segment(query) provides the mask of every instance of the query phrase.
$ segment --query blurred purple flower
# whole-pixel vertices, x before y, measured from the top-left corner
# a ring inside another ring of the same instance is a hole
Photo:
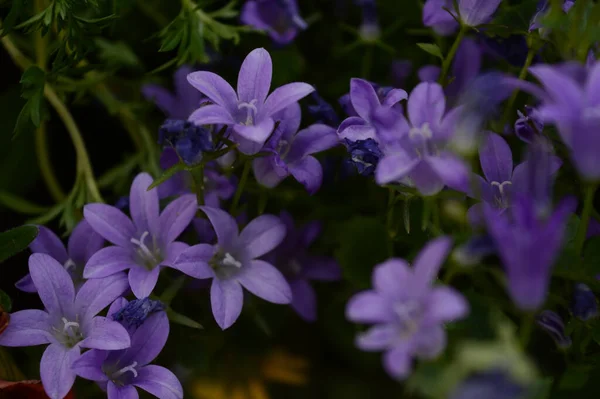
[[[174,94],[161,86],[153,84],[147,84],[142,86],[142,93],[147,100],[154,101],[159,108],[166,114],[167,118],[173,119],[186,120],[192,112],[199,108],[202,102],[208,99],[187,82],[187,75],[192,73],[192,67],[183,64],[174,74]]]
[[[316,92],[311,93],[311,97],[316,104],[308,106],[308,110],[310,115],[315,119],[317,123],[321,123],[329,126],[336,127],[336,129],[339,124],[339,118],[332,105],[325,100]]]
[[[428,27],[431,27],[438,35],[447,36],[452,34],[458,29],[458,24],[455,19],[448,10],[453,10],[453,0],[427,0],[423,8],[423,24]]]
[[[413,67],[413,63],[409,60],[394,60],[391,65],[391,77],[394,87],[404,87],[407,81],[411,74]]]
[[[267,97],[271,85],[272,69],[272,62],[269,54],[264,48],[258,48],[249,53],[241,66],[238,78],[237,92],[222,78],[214,73],[203,71],[194,72],[188,75],[188,81],[197,89],[208,97],[214,104],[204,106],[196,110],[188,119],[197,125],[218,124],[233,126],[234,138],[254,144],[247,146],[246,153],[251,154],[258,152],[265,141],[271,134],[275,125],[273,115],[310,94],[314,89],[311,85],[304,83],[291,83],[280,87],[275,90]]]
[[[299,32],[307,28],[307,24],[301,16],[300,16],[296,0],[247,0],[241,11],[241,22],[257,29],[266,31],[271,38],[275,43],[283,45],[288,44],[293,41]]]
[[[86,281],[76,294],[72,279],[62,265],[49,255],[41,253],[33,253],[29,259],[30,274],[41,300],[45,307],[45,311],[35,309],[19,311],[11,314],[9,325],[0,336],[0,345],[12,347],[31,346],[50,344],[45,350],[40,363],[40,374],[45,391],[51,399],[61,399],[67,395],[73,385],[76,376],[71,367],[79,357],[82,348],[113,350],[125,349],[131,345],[128,333],[120,324],[102,316],[95,315],[124,293],[128,287],[126,275],[122,273],[114,274],[106,278]]]
[[[451,394],[450,399],[525,399],[527,392],[525,387],[513,381],[505,371],[501,370],[494,370],[474,374],[459,384]]]
[[[533,199],[527,196],[522,196],[512,200],[513,204],[506,213],[501,215],[498,211],[488,204],[484,205],[484,214],[489,234],[492,236],[505,269],[508,281],[508,290],[512,299],[520,309],[528,311],[535,310],[542,306],[546,298],[552,267],[562,247],[566,225],[568,218],[575,208],[575,201],[571,198],[565,199],[557,206],[556,210],[545,219],[540,218]]]
[[[176,260],[175,267],[198,279],[212,278],[211,293],[211,301],[213,314],[218,325],[223,329],[229,328],[238,318],[243,306],[243,293],[242,286],[255,295],[272,303],[287,304],[292,300],[291,290],[283,275],[272,264],[257,259],[277,247],[283,240],[286,233],[285,226],[280,219],[272,215],[262,215],[251,221],[239,235],[237,223],[233,217],[222,210],[204,206],[200,208],[208,217],[216,233],[218,240],[217,245],[199,244],[188,248]]]
[[[183,389],[177,377],[169,370],[163,367],[149,364],[156,358],[166,344],[169,333],[169,324],[167,316],[164,310],[149,316],[138,328],[131,332],[131,346],[127,349],[115,351],[98,350],[94,349],[83,354],[73,363],[73,371],[80,377],[97,382],[101,387],[107,391],[108,399],[138,398],[136,387],[140,388],[160,399],[183,399]],[[109,317],[115,315],[116,306],[111,306]],[[127,300],[116,301],[118,306],[127,305]]]
[[[425,65],[419,69],[417,73],[420,81],[422,82],[433,83],[437,82],[441,73],[441,67],[434,65]]]
[[[489,235],[488,234],[471,237],[467,242],[456,249],[453,253],[452,258],[462,265],[469,266],[478,264],[484,257],[494,254],[496,252],[496,248],[492,239]]]
[[[366,351],[386,351],[384,358],[384,367],[391,376],[402,380],[410,374],[412,357],[427,359],[435,358],[444,350],[446,343],[445,323],[465,317],[469,311],[468,303],[461,294],[447,286],[432,286],[440,268],[451,247],[451,240],[443,236],[430,242],[423,248],[415,260],[413,269],[405,260],[393,258],[375,267],[373,274],[373,290],[364,291],[351,298],[346,309],[346,317],[353,322],[376,324],[367,331],[357,337],[356,343],[359,348]]]
[[[500,4],[502,0],[458,0],[458,10],[460,18],[463,24],[471,27],[475,27],[487,23],[490,19]]]
[[[575,285],[571,306],[571,310],[574,316],[583,321],[587,321],[592,319],[598,317],[598,306],[594,292],[585,284],[579,283]]]
[[[131,219],[116,208],[105,204],[89,204],[84,207],[84,217],[96,232],[115,245],[100,250],[90,258],[84,269],[84,277],[92,279],[101,278],[129,269],[129,283],[135,296],[141,298],[148,297],[156,285],[161,267],[166,266],[176,268],[173,261],[189,245],[174,240],[188,227],[196,212],[197,205],[195,196],[191,194],[183,195],[173,201],[159,215],[159,201],[157,189],[146,190],[153,182],[152,176],[142,172],[133,181],[130,192],[130,209]]]
[[[550,335],[559,348],[566,349],[572,345],[572,341],[570,337],[565,334],[565,326],[561,317],[555,312],[548,310],[543,310],[536,318],[536,323],[546,332]]]
[[[537,137],[541,135],[544,127],[543,123],[540,119],[537,110],[534,108],[529,106],[525,106],[525,111],[524,113],[517,111],[519,118],[515,121],[514,131],[518,138],[527,143],[531,143]]]
[[[365,41],[369,42],[377,40],[381,34],[381,30],[378,18],[377,5],[375,0],[353,0],[361,8],[362,14],[362,22],[359,30],[361,38]]]
[[[305,129],[298,131],[301,119],[301,112],[299,104],[294,103],[273,116],[282,121],[271,137],[263,147],[263,151],[269,153],[265,157],[257,158],[253,161],[253,169],[255,177],[261,185],[271,188],[275,187],[290,174],[307,189],[310,194],[314,194],[321,186],[323,175],[322,166],[312,154],[324,151],[340,144],[335,128],[322,124],[314,124]]]
[[[43,226],[37,226],[39,231],[35,240],[31,243],[29,247],[33,253],[43,253],[49,255],[57,261],[62,264],[65,269],[71,277],[76,290],[77,291],[84,282],[83,275],[84,266],[92,255],[100,250],[104,245],[104,238],[97,234],[85,220],[81,220],[73,230],[68,241],[67,250],[57,235],[49,229]],[[23,291],[33,293],[37,290],[29,273],[15,284],[17,288]]]
[[[317,302],[316,294],[309,282],[310,280],[323,281],[338,281],[341,277],[341,269],[334,259],[329,257],[312,255],[308,253],[308,248],[316,239],[321,231],[321,223],[314,221],[295,229],[293,216],[283,211],[280,216],[281,220],[286,225],[286,236],[283,242],[273,251],[263,259],[276,266],[283,274],[291,287],[292,297],[291,307],[305,320],[311,322],[317,319]]]

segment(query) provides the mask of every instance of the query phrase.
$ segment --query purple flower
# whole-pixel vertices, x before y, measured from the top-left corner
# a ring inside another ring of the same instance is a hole
[[[331,126],[337,127],[339,124],[339,119],[337,114],[331,104],[324,100],[316,91],[311,94],[311,98],[315,101],[316,104],[308,106],[308,110],[310,115],[319,123],[325,124]]]
[[[130,219],[117,208],[103,204],[89,204],[84,207],[84,217],[96,232],[115,245],[100,250],[90,258],[84,269],[84,277],[94,279],[108,276],[129,269],[129,284],[136,297],[141,298],[149,296],[156,284],[162,266],[175,267],[173,263],[176,257],[189,246],[185,243],[174,241],[192,221],[197,209],[196,197],[191,194],[184,195],[173,201],[159,215],[159,202],[157,189],[147,190],[153,181],[150,175],[141,172],[133,181],[130,192]]]
[[[515,382],[502,370],[493,370],[488,372],[478,373],[469,377],[461,383],[451,394],[450,399],[479,399],[483,398],[490,399],[524,399],[527,390],[521,385]]]
[[[405,260],[394,258],[376,266],[373,275],[373,290],[361,292],[350,299],[346,311],[347,318],[355,322],[376,324],[367,331],[357,337],[356,343],[359,348],[366,351],[386,351],[384,358],[384,367],[391,376],[400,379],[406,378],[411,370],[411,359],[415,357],[429,359],[437,357],[446,346],[446,335],[443,323],[465,317],[469,310],[468,304],[461,294],[447,286],[432,286],[432,282],[436,279],[439,269],[451,248],[451,239],[442,237],[428,243],[415,259],[413,269]]]
[[[582,177],[588,180],[600,180],[600,158],[597,154],[600,150],[600,140],[598,140],[597,128],[600,123],[600,62],[596,62],[588,73],[586,82],[582,85],[564,69],[548,65],[537,65],[529,69],[542,83],[547,93],[542,104],[538,109],[540,117],[544,123],[551,123],[557,126],[563,142],[570,148],[573,161]]]
[[[378,144],[375,140],[368,138],[370,139],[353,141],[345,139],[345,144],[350,157],[349,162],[354,165],[359,174],[365,176],[369,176],[373,174],[383,154],[379,148]]]
[[[391,65],[391,76],[394,87],[404,87],[408,78],[410,77],[413,67],[413,63],[409,60],[403,60],[399,59],[393,61]]]
[[[536,318],[536,323],[551,336],[559,348],[566,349],[572,345],[572,341],[570,337],[565,334],[565,326],[561,317],[555,312],[548,310],[543,310]]]
[[[215,149],[211,132],[206,128],[192,124],[188,121],[184,120],[167,119],[159,129],[159,139],[158,143],[163,146],[174,148],[177,154],[186,164],[191,165],[195,164],[201,161],[204,153],[214,151]]]
[[[540,218],[533,199],[527,196],[522,196],[513,200],[512,206],[506,213],[501,215],[492,206],[485,204],[483,209],[488,231],[494,241],[507,275],[509,293],[512,299],[519,308],[528,311],[537,309],[542,306],[546,298],[552,267],[562,247],[567,219],[574,209],[575,201],[570,198],[562,201],[554,212],[545,219]]]
[[[502,0],[458,0],[458,9],[460,18],[463,24],[468,26],[475,27],[488,22],[498,7]]]
[[[142,93],[146,99],[154,101],[159,108],[165,113],[168,118],[173,119],[185,120],[194,111],[199,108],[202,102],[207,101],[205,97],[191,86],[187,81],[187,75],[191,73],[193,69],[189,66],[185,65],[178,68],[174,75],[174,84],[175,92],[171,93],[166,89],[158,85],[151,84],[147,84],[142,87]]]
[[[241,19],[242,23],[252,26],[257,29],[266,31],[274,42],[285,45],[293,41],[298,32],[307,28],[307,24],[300,16],[296,0],[248,0],[244,5],[241,12]]]
[[[96,314],[122,294],[127,288],[127,278],[122,272],[103,279],[87,280],[76,294],[72,279],[62,265],[50,256],[42,253],[33,253],[29,259],[30,274],[41,300],[45,307],[45,311],[35,309],[19,311],[12,314],[7,328],[0,336],[0,345],[14,347],[49,344],[42,357],[40,365],[41,380],[48,396],[53,399],[62,399],[70,390],[75,380],[75,374],[70,367],[78,359],[82,348],[113,350],[125,349],[130,346],[130,340],[126,330],[118,323]]]
[[[423,24],[428,27],[431,27],[438,35],[447,36],[455,32],[458,27],[458,24],[455,19],[448,10],[453,10],[453,0],[427,0],[423,8]]]
[[[598,307],[595,295],[591,289],[587,285],[579,283],[575,285],[571,306],[571,310],[574,316],[583,321],[587,321],[594,318],[598,317]]]
[[[86,221],[82,220],[73,230],[68,241],[67,250],[59,237],[49,229],[43,226],[38,226],[39,232],[35,240],[31,243],[29,247],[33,253],[43,253],[49,255],[62,264],[71,277],[77,291],[83,283],[83,270],[86,263],[92,255],[101,249],[104,244],[104,239],[94,231]],[[23,291],[32,293],[37,291],[34,283],[29,274],[16,283],[17,288]]]
[[[277,186],[281,181],[291,174],[297,181],[304,185],[310,194],[314,194],[321,186],[323,175],[322,165],[311,155],[333,147],[339,143],[335,128],[321,124],[315,124],[298,132],[301,118],[300,105],[294,103],[274,116],[282,121],[262,150],[269,155],[253,160],[253,167],[254,175],[259,183],[270,188]]]
[[[519,117],[516,121],[514,127],[515,133],[519,139],[527,143],[531,143],[535,138],[541,135],[544,127],[544,125],[540,118],[536,109],[529,106],[525,106],[525,111],[524,113],[517,111]]]
[[[139,397],[135,388],[140,388],[160,399],[183,399],[183,389],[177,377],[170,371],[164,367],[148,364],[156,358],[166,343],[169,333],[169,322],[165,312],[161,311],[150,316],[136,329],[131,331],[131,346],[127,349],[115,351],[98,350],[94,349],[83,354],[73,363],[73,371],[82,378],[95,381],[107,391],[108,399],[126,399]],[[109,316],[114,315],[116,308],[127,304],[126,299],[116,300],[109,311]]]
[[[434,83],[438,80],[441,73],[441,67],[434,65],[427,65],[420,68],[417,73],[420,81],[423,82]]]
[[[471,238],[467,242],[456,249],[453,254],[452,258],[459,263],[466,266],[472,266],[478,264],[485,257],[493,254],[496,252],[496,248],[492,239],[489,235],[485,234],[486,235],[475,236]]]
[[[261,146],[272,132],[275,124],[274,114],[286,108],[314,91],[313,87],[306,83],[291,83],[280,87],[275,90],[267,97],[271,85],[272,63],[269,53],[263,47],[252,51],[245,59],[241,67],[238,78],[237,94],[231,86],[222,78],[214,73],[203,71],[194,72],[188,75],[188,81],[197,89],[204,94],[214,103],[200,108],[190,115],[189,120],[197,125],[214,124],[233,125],[234,135],[237,139],[257,144],[251,147],[245,152],[254,153],[259,152]]]
[[[196,278],[203,279],[212,278],[211,293],[211,301],[213,314],[218,325],[223,329],[229,328],[238,318],[243,306],[243,293],[242,286],[255,295],[272,303],[287,304],[291,302],[292,296],[290,288],[283,275],[272,265],[262,260],[257,259],[277,247],[283,240],[286,233],[284,224],[274,215],[262,215],[253,220],[238,235],[238,227],[234,217],[219,209],[203,206],[199,208],[205,213],[212,224],[218,239],[217,245],[200,244],[193,246],[184,251],[176,260],[175,267]]]
[[[359,27],[360,36],[363,40],[369,42],[377,40],[381,34],[381,30],[379,24],[378,18],[377,7],[375,0],[355,0],[355,3],[361,8],[362,14],[362,22],[360,28]]]
[[[276,266],[283,274],[291,287],[292,297],[291,307],[305,320],[311,322],[317,320],[316,294],[309,282],[310,280],[323,281],[338,281],[341,277],[341,269],[334,259],[327,257],[308,254],[308,248],[315,240],[321,232],[321,224],[317,222],[310,222],[300,228],[295,228],[293,219],[289,213],[282,212],[280,217],[286,228],[286,236],[283,242],[273,251],[263,259]]]
[[[143,324],[148,317],[152,314],[159,311],[164,310],[164,306],[162,302],[156,300],[152,300],[148,298],[143,298],[141,299],[137,299],[127,303],[127,301],[118,309],[112,314],[112,319],[119,322],[127,328],[134,327],[136,328]]]
[[[433,195],[440,191],[445,184],[454,187],[460,187],[465,185],[468,178],[468,169],[462,161],[444,149],[452,133],[458,113],[456,109],[445,115],[445,97],[441,85],[434,83],[428,83],[422,82],[411,93],[407,104],[410,126],[403,116],[392,136],[380,139],[384,144],[382,150],[385,155],[380,161],[375,172],[375,177],[378,184],[382,185],[397,182],[413,185],[424,195]]]

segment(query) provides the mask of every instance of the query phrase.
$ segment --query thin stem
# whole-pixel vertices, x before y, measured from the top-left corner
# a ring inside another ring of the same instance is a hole
[[[196,168],[193,168],[190,172],[192,176],[193,180],[194,191],[196,195],[198,205],[204,205],[204,165]]]
[[[233,215],[237,209],[243,190],[248,178],[250,170],[251,164],[251,159],[245,159],[244,166],[242,174],[241,179],[238,185],[231,205],[230,212]]]
[[[363,58],[362,69],[362,76],[363,78],[368,80],[370,75],[372,63],[373,53],[373,48],[371,45],[367,45],[366,53]]]
[[[442,63],[442,69],[440,77],[440,84],[445,85],[450,66],[463,39],[468,29],[466,26],[461,26],[461,27],[455,40],[447,55],[444,59]]]
[[[590,219],[593,209],[593,204],[594,196],[597,186],[596,184],[591,184],[586,187],[584,202],[584,206],[582,212],[578,230],[576,235],[575,242],[574,246],[576,253],[581,254],[585,241],[587,233],[589,223]]]
[[[523,80],[526,78],[528,70],[531,65],[536,52],[533,46],[530,46],[528,52],[525,62],[520,71],[518,78],[519,80]],[[502,120],[502,129],[508,120],[509,120],[514,104],[515,103],[519,93],[519,89],[516,89],[511,96],[507,104]]]
[[[522,348],[525,350],[528,344],[533,330],[534,322],[534,313],[526,313],[523,317],[519,332],[519,338]]]
[[[388,237],[387,243],[388,245],[388,256],[392,257],[394,252],[393,247],[393,242],[396,234],[393,227],[394,212],[395,198],[395,193],[393,188],[389,188],[389,192],[387,208],[386,228]]]

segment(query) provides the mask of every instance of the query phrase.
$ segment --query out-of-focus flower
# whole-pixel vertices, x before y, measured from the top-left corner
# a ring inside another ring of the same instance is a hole
[[[472,238],[453,252],[452,257],[455,260],[459,263],[466,266],[471,266],[477,264],[485,257],[493,254],[496,250],[493,240],[489,235],[480,235]]]
[[[405,86],[407,80],[410,76],[413,69],[413,63],[409,60],[394,60],[391,65],[391,77],[394,87],[398,87],[400,88]]]
[[[540,118],[536,109],[529,106],[525,106],[525,112],[517,111],[519,118],[515,121],[514,130],[518,138],[525,142],[529,143],[533,142],[535,138],[541,135],[544,127],[544,125]]]
[[[115,245],[103,249],[95,253],[86,264],[83,277],[91,279],[101,278],[129,269],[129,283],[134,295],[139,298],[148,297],[156,285],[161,267],[166,266],[176,268],[173,263],[175,259],[189,245],[174,240],[188,227],[196,212],[197,206],[196,197],[191,194],[183,195],[173,201],[160,214],[158,193],[156,188],[147,191],[153,180],[147,173],[140,173],[133,181],[130,192],[130,219],[117,208],[104,204],[89,204],[84,207],[84,218],[96,232]]]
[[[501,370],[494,370],[492,371],[477,373],[463,381],[451,394],[450,399],[524,399],[526,398],[527,391],[524,386],[513,381],[507,373]]]
[[[42,357],[40,365],[40,374],[46,393],[53,399],[62,399],[70,390],[75,380],[75,374],[70,366],[79,358],[82,348],[113,350],[125,349],[131,345],[128,333],[120,324],[102,316],[95,316],[124,292],[128,287],[126,276],[122,273],[117,273],[103,279],[95,279],[86,281],[76,294],[72,279],[62,265],[49,255],[41,253],[33,253],[29,259],[30,274],[41,300],[45,307],[45,311],[35,309],[18,311],[12,314],[8,327],[0,336],[0,345],[14,347],[31,346],[49,344]]]
[[[33,253],[44,253],[49,255],[62,264],[73,280],[76,290],[83,284],[83,273],[84,267],[90,257],[101,249],[104,244],[104,238],[97,234],[85,220],[82,220],[73,230],[69,238],[68,243],[66,248],[58,236],[49,229],[43,226],[37,226],[39,232],[35,240],[30,244],[30,248]],[[16,287],[25,292],[36,292],[36,288],[30,275],[27,275],[16,283]]]
[[[282,274],[272,264],[257,259],[277,247],[283,240],[286,234],[285,225],[274,215],[262,215],[252,221],[239,234],[236,220],[223,210],[203,206],[199,208],[208,216],[219,240],[216,245],[200,244],[187,248],[176,260],[174,267],[196,278],[203,279],[212,278],[211,293],[211,302],[213,314],[219,326],[223,329],[229,328],[238,318],[243,306],[243,293],[242,286],[255,295],[270,302],[281,304],[291,303],[292,294],[289,286]]]
[[[258,48],[248,54],[241,67],[238,78],[237,92],[220,76],[210,72],[202,71],[194,72],[188,75],[188,82],[211,100],[213,104],[201,107],[191,114],[188,119],[195,124],[201,125],[219,124],[233,126],[233,137],[256,145],[247,147],[245,153],[255,153],[259,151],[262,145],[272,132],[275,125],[274,114],[284,109],[313,92],[314,88],[306,83],[291,83],[277,88],[269,95],[272,73],[272,62],[269,54],[264,48]]]
[[[315,91],[311,95],[312,100],[317,104],[307,106],[310,115],[317,121],[315,122],[338,128],[337,127],[339,124],[339,118],[332,105],[326,101]]]
[[[367,42],[372,42],[377,40],[381,34],[381,30],[378,19],[377,6],[375,0],[355,0],[355,3],[362,9],[362,22],[359,29],[360,37]]]
[[[300,15],[296,0],[247,0],[242,9],[240,17],[242,22],[257,29],[266,31],[275,43],[284,45],[293,41],[299,32],[307,28],[307,24]]]
[[[458,27],[458,24],[453,16],[450,12],[453,10],[453,0],[427,0],[423,8],[423,25],[430,27],[438,34],[444,36],[450,35],[456,31]]]
[[[488,22],[500,4],[502,0],[458,0],[458,11],[460,19],[464,25],[475,27]]]
[[[385,351],[383,366],[391,376],[402,380],[410,374],[413,357],[428,359],[435,358],[444,350],[446,343],[445,323],[459,319],[467,315],[470,306],[460,293],[447,286],[432,286],[440,268],[451,247],[451,239],[442,237],[429,242],[421,251],[415,260],[413,269],[403,259],[391,259],[375,267],[373,275],[373,290],[361,292],[350,299],[346,309],[346,317],[353,322],[376,324],[368,330],[357,337],[356,343],[359,348],[366,351]]]
[[[536,317],[536,323],[546,332],[550,335],[557,345],[559,347],[563,349],[570,347],[572,343],[571,338],[565,334],[565,326],[561,317],[555,312],[548,310],[544,310]]]
[[[579,283],[575,285],[571,306],[571,310],[574,316],[575,316],[581,320],[586,321],[598,317],[598,307],[595,295],[591,289],[587,285]]]

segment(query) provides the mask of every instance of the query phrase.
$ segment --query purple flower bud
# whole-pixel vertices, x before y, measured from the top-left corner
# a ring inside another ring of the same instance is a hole
[[[202,159],[203,152],[209,152],[214,151],[211,134],[209,130],[186,121],[182,120],[167,119],[159,130],[159,139],[158,143],[164,146],[170,146],[174,148],[181,159],[187,164],[194,164],[198,162]]]
[[[537,316],[536,323],[545,331],[550,335],[555,342],[560,348],[565,349],[571,346],[572,342],[571,338],[565,335],[565,327],[561,317],[556,313],[552,311],[548,310],[544,310]]]
[[[534,138],[542,133],[544,125],[539,117],[535,108],[529,106],[525,106],[525,111],[524,113],[517,111],[519,118],[515,123],[514,129],[518,138],[525,142],[530,143],[534,140]]]
[[[345,138],[345,143],[350,157],[349,162],[355,166],[359,174],[365,176],[369,176],[373,174],[380,159],[383,155],[376,141],[371,138],[364,140],[351,141]]]
[[[152,300],[146,297],[141,299],[136,299],[128,303],[122,308],[112,315],[113,320],[120,322],[127,327],[133,326],[138,327],[143,324],[146,319],[152,314],[159,311],[164,310],[164,306],[162,302],[156,300]]]
[[[587,321],[598,316],[598,305],[594,293],[587,285],[579,283],[575,285],[571,307],[572,314],[583,321]]]
[[[470,266],[478,263],[485,257],[493,254],[496,250],[494,243],[491,237],[487,235],[482,235],[473,237],[467,242],[456,249],[453,256],[459,263]]]

